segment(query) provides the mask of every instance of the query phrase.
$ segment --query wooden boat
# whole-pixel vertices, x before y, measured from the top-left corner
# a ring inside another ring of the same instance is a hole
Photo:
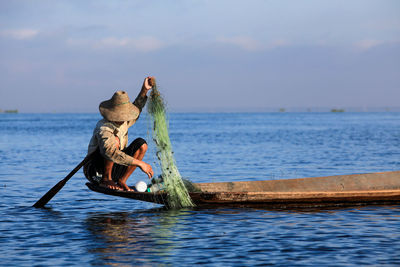
[[[255,205],[285,207],[310,207],[333,206],[346,206],[380,204],[400,204],[400,171],[393,172],[388,172],[320,177],[293,179],[258,181],[226,182],[208,183],[196,183],[194,184],[201,192],[189,192],[192,199],[197,206],[212,205]],[[167,196],[165,192],[160,191],[155,193],[149,192],[130,192],[107,189],[87,182],[88,188],[96,192],[111,195],[156,203],[168,206]]]

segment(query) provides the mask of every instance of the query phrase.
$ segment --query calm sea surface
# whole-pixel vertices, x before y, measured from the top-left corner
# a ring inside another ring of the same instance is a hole
[[[373,206],[331,209],[276,210],[265,208],[228,208],[165,210],[158,205],[99,194],[87,189],[82,171],[78,172],[49,203],[46,209],[35,209],[30,206],[67,174],[84,158],[92,130],[100,116],[96,114],[0,114],[0,266],[103,266],[169,265],[184,266],[203,264],[213,266],[250,266],[270,264],[288,266],[357,266],[361,265],[388,266],[400,266],[400,206]],[[267,113],[221,114],[170,114],[170,134],[181,175],[195,182],[258,180],[293,178],[400,170],[400,113]],[[130,129],[130,141],[139,136],[146,138],[152,146],[144,160],[155,166],[154,147],[149,139],[148,122],[144,113],[139,122]],[[147,179],[139,170],[127,181],[131,184]]]

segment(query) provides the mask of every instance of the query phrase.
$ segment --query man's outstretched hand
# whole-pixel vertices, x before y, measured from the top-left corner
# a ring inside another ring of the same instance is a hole
[[[148,164],[144,162],[142,162],[139,166],[142,171],[148,175],[148,176],[150,180],[153,176],[154,175],[151,165]]]
[[[146,94],[149,90],[151,90],[154,85],[153,83],[154,79],[154,77],[149,77],[151,76],[147,77],[146,77],[143,83],[142,90],[146,90]]]

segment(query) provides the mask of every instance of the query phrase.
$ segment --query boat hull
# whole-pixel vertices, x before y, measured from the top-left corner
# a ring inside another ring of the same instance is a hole
[[[202,191],[189,193],[193,201],[197,206],[210,205],[259,205],[283,207],[311,207],[334,206],[370,205],[377,204],[400,204],[400,171],[392,172],[347,175],[294,179],[259,181],[231,182],[209,183],[201,183],[193,184]],[[161,204],[168,206],[167,195],[165,192],[150,193],[151,192],[126,192],[107,189],[93,184],[87,183],[89,189],[100,193],[133,199]]]

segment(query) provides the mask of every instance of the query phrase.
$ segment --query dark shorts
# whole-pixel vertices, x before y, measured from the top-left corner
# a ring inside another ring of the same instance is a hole
[[[89,162],[84,165],[83,171],[85,176],[90,182],[95,183],[99,183],[102,178],[104,170],[104,162],[105,158],[100,154],[99,149],[97,149]],[[137,138],[127,147],[122,151],[128,155],[133,156],[136,151],[144,144],[147,142],[142,138]],[[117,182],[127,170],[127,166],[120,165],[114,163],[112,171],[112,179]]]

